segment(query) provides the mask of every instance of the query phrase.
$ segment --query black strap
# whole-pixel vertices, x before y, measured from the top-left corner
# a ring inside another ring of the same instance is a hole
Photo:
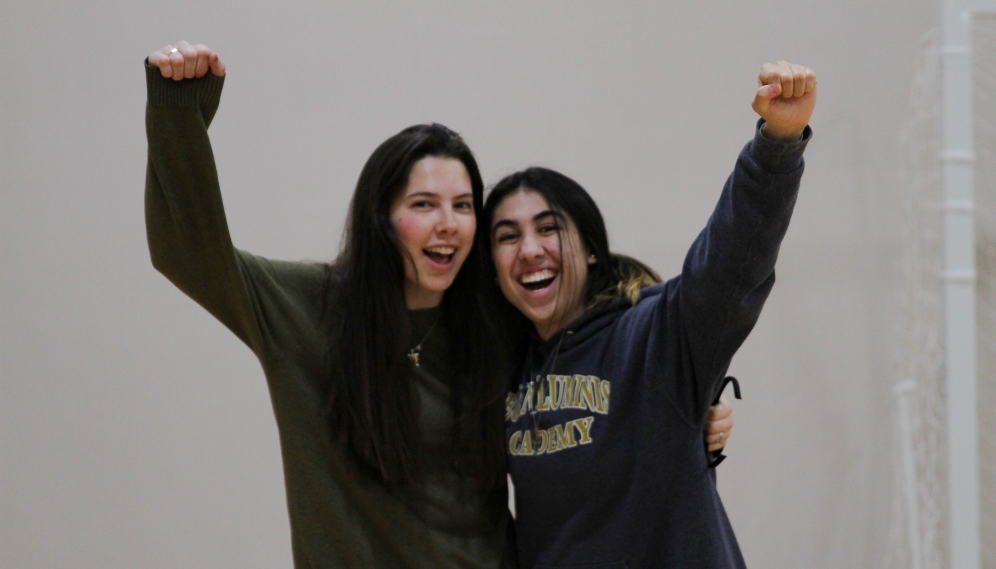
[[[738,380],[732,376],[727,376],[723,381],[719,390],[712,404],[717,405],[720,401],[720,397],[728,384],[733,384],[735,398],[739,400],[742,399]],[[712,451],[707,450],[708,462],[707,464],[708,468],[715,468],[725,460],[726,456],[722,454],[722,450]]]

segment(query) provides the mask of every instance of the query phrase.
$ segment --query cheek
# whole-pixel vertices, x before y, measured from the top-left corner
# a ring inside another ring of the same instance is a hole
[[[511,278],[512,261],[514,260],[514,254],[502,247],[499,247],[493,250],[493,256],[496,273],[499,281],[503,283],[510,280]]]
[[[565,249],[562,253],[560,239],[556,236],[552,236],[543,242],[542,246],[546,255],[556,264],[561,271],[565,270],[564,264],[562,261],[562,255],[569,255],[569,251]]]
[[[579,284],[584,282],[587,276],[587,267],[586,258],[582,255],[571,256],[564,264],[570,266],[563,270],[570,271],[578,282]]]
[[[472,243],[476,232],[476,218],[471,215],[460,223],[460,231],[464,239],[468,242]]]
[[[406,249],[410,251],[421,249],[421,245],[423,241],[423,232],[421,227],[417,220],[406,216],[401,216],[392,220],[394,228],[399,240]]]

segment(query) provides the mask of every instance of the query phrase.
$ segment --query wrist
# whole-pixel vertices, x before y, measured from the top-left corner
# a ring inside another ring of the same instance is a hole
[[[765,122],[761,128],[762,135],[769,140],[782,143],[793,143],[801,140],[805,127],[786,127],[775,125],[769,122]]]
[[[803,153],[812,135],[812,131],[808,126],[804,129],[801,137],[788,142],[783,142],[772,139],[768,133],[769,126],[763,119],[759,119],[756,126],[754,139],[750,147],[750,153],[756,163],[765,171],[771,174],[783,174],[795,171],[801,166]]]

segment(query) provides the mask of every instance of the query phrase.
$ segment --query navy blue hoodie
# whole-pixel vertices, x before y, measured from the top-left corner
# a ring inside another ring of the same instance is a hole
[[[681,275],[665,283],[645,288],[636,306],[624,300],[588,311],[546,342],[534,337],[522,371],[507,400],[509,468],[516,488],[516,534],[520,567],[650,568],[725,568],[745,565],[707,462],[702,436],[706,413],[721,385],[732,358],[756,322],[774,280],[775,261],[794,206],[803,169],[802,153],[812,134],[808,127],[799,143],[777,143],[762,137],[759,124],[754,140],[745,146],[708,222],[687,253]]]

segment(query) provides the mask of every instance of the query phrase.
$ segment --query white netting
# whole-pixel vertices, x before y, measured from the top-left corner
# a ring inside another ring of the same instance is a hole
[[[937,33],[932,31],[922,39],[916,65],[904,141],[906,153],[903,237],[904,286],[901,295],[904,318],[898,375],[901,379],[896,389],[897,441],[895,467],[896,479],[893,508],[890,555],[887,566],[920,569],[942,569],[946,567],[946,497],[944,447],[945,404],[944,375],[942,261],[941,173],[938,158],[940,147],[940,59]]]

